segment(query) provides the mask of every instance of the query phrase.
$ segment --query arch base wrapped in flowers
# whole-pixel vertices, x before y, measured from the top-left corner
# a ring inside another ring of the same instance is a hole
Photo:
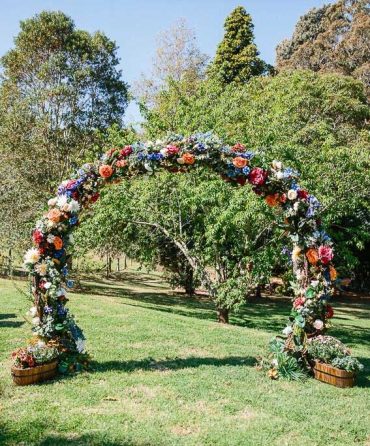
[[[83,367],[87,360],[84,335],[67,308],[67,288],[73,286],[68,277],[68,260],[73,241],[73,231],[79,223],[79,214],[99,198],[99,191],[104,185],[146,174],[152,174],[159,169],[165,169],[171,172],[186,172],[201,165],[206,166],[221,175],[224,180],[232,184],[242,186],[249,184],[254,192],[279,211],[283,227],[292,242],[292,258],[295,278],[293,306],[289,323],[283,332],[287,339],[284,343],[285,350],[302,351],[307,338],[320,334],[326,329],[327,320],[334,314],[329,304],[331,283],[336,279],[336,272],[332,264],[333,254],[332,241],[321,227],[318,215],[321,205],[316,198],[297,183],[298,173],[276,161],[269,165],[265,164],[258,154],[247,150],[243,144],[226,145],[214,135],[207,133],[185,137],[173,135],[162,141],[135,144],[125,147],[109,149],[96,163],[84,164],[71,179],[65,181],[59,186],[56,197],[50,199],[48,205],[49,209],[37,223],[32,235],[34,246],[25,254],[25,264],[32,278],[32,291],[34,305],[31,310],[35,342],[23,351],[23,364],[27,364],[27,354],[32,359],[33,349],[54,348],[60,353],[62,371]],[[22,363],[22,358],[15,355],[17,361]]]

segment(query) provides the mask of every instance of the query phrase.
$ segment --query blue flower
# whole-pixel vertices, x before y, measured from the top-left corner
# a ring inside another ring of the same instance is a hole
[[[56,258],[58,259],[62,257],[63,257],[63,256],[65,252],[65,250],[63,249],[59,250],[56,250],[53,255],[55,259]]]
[[[137,158],[139,161],[143,161],[141,160],[145,159],[146,155],[142,152],[140,152],[137,154]]]
[[[248,176],[250,172],[250,168],[247,166],[245,166],[242,170],[243,174],[247,176]]]
[[[66,285],[68,288],[72,288],[74,285],[74,281],[70,280],[68,280],[66,281]]]
[[[64,266],[61,271],[63,272],[61,273],[65,276],[69,275],[68,274],[68,270],[67,266]]]
[[[206,150],[206,147],[203,145],[205,144],[199,143],[198,144],[197,143],[195,147],[198,151],[202,152]]]
[[[160,153],[151,153],[147,155],[147,159],[153,161],[158,161],[162,159],[163,159],[163,155]]]
[[[69,310],[65,308],[62,304],[58,304],[57,307],[57,312],[58,316],[65,317],[67,315],[68,311]]]
[[[320,202],[318,200],[315,196],[309,194],[308,201],[309,206],[305,216],[308,218],[312,218],[316,213],[316,212],[321,206]]]
[[[78,217],[76,216],[72,216],[69,220],[69,224],[72,226],[77,224],[78,220]]]
[[[232,178],[236,177],[236,173],[235,170],[233,170],[229,169],[226,173],[227,176],[231,178]]]

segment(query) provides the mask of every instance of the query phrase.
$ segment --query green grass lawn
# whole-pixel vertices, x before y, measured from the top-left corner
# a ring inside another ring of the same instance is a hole
[[[31,329],[21,316],[30,305],[9,280],[0,280],[0,444],[9,445],[177,445],[270,445],[310,445],[369,445],[369,326],[370,304],[338,304],[331,334],[340,336],[367,367],[358,380],[358,386],[352,389],[339,389],[311,379],[304,383],[270,380],[254,367],[256,355],[263,353],[267,341],[282,328],[289,310],[289,303],[279,301],[251,304],[227,326],[217,325],[212,305],[205,301],[192,300],[174,295],[157,277],[130,273],[126,281],[110,283],[103,280],[88,284],[83,293],[71,295],[70,307],[88,337],[88,349],[93,355],[93,371],[34,386],[16,387],[11,383],[9,353],[28,337]],[[26,282],[16,282],[21,286],[26,286]]]

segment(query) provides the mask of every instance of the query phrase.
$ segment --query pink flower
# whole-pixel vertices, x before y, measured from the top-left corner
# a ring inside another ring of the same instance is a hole
[[[265,183],[268,173],[267,171],[261,168],[257,167],[258,168],[253,168],[250,173],[248,179],[251,184],[258,186],[262,185]]]
[[[173,155],[178,153],[179,152],[179,148],[175,146],[171,145],[169,145],[168,147],[167,145],[167,150],[169,155]]]
[[[332,260],[334,256],[332,248],[328,246],[322,245],[318,248],[319,259],[323,264],[327,264]]]
[[[306,299],[303,297],[299,297],[295,299],[293,303],[293,307],[296,309],[303,306],[305,302]]]

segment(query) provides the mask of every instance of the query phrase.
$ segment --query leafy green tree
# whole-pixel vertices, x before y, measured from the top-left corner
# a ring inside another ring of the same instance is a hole
[[[120,124],[127,102],[127,86],[121,79],[121,72],[117,69],[118,61],[116,44],[100,32],[92,34],[76,28],[71,18],[60,12],[44,12],[20,23],[21,30],[15,39],[15,47],[2,57],[2,81],[0,91],[0,187],[4,191],[2,213],[4,220],[10,224],[10,234],[3,228],[2,233],[5,238],[12,233],[21,234],[27,227],[27,222],[34,219],[34,212],[39,214],[41,205],[55,187],[75,165],[85,158],[90,148],[97,139],[97,131],[103,131],[114,122]]]
[[[82,225],[78,232],[79,246],[102,251],[107,246],[111,246],[148,265],[160,264],[171,273],[176,272],[177,282],[185,287],[189,271],[193,272],[195,281],[199,281],[208,291],[215,304],[220,322],[228,322],[229,310],[236,309],[245,302],[246,296],[254,291],[258,284],[267,282],[273,266],[280,260],[281,242],[272,238],[274,217],[270,210],[247,188],[233,188],[215,174],[198,169],[185,175],[162,172],[152,177],[136,179],[108,189],[94,208],[93,216]],[[175,255],[170,259],[163,259],[163,253],[167,256],[169,252],[167,244],[175,250]]]
[[[363,81],[369,93],[370,89],[370,13],[368,1],[361,0],[340,0],[335,3],[318,8],[313,8],[300,18],[296,25],[292,38],[285,40],[279,44],[276,50],[278,70],[291,69],[309,69],[322,72],[334,72],[353,76]]]
[[[225,33],[223,39],[217,49],[216,55],[209,68],[209,74],[217,79],[223,84],[228,84],[232,82],[243,83],[248,82],[253,76],[257,76],[268,73],[272,68],[259,58],[259,53],[256,45],[254,41],[253,25],[251,16],[246,11],[244,7],[239,6],[235,8],[227,18],[224,25]]]
[[[162,134],[169,130],[185,134],[212,130],[229,143],[240,141],[247,143],[249,147],[259,149],[267,160],[279,159],[301,172],[301,182],[322,201],[325,211],[324,216],[333,236],[337,239],[337,261],[343,270],[343,275],[360,265],[360,251],[364,251],[368,245],[369,205],[367,190],[369,190],[369,149],[370,143],[368,135],[369,109],[362,83],[350,77],[336,74],[320,74],[308,71],[282,72],[275,77],[257,78],[243,86],[231,84],[225,88],[210,80],[201,83],[193,96],[183,95],[169,125],[164,109],[153,109],[145,125],[149,135]],[[171,109],[171,90],[166,95],[166,108]],[[177,92],[181,92],[181,86],[172,86]]]

